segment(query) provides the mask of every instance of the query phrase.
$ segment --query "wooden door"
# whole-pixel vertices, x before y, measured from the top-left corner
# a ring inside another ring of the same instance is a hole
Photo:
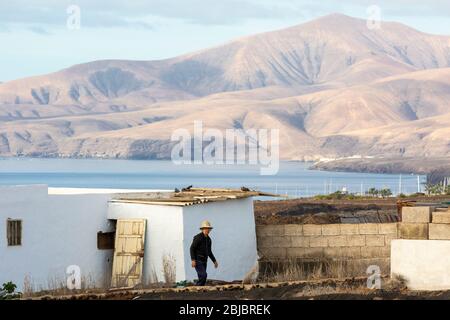
[[[115,247],[113,262],[111,287],[133,287],[141,283],[142,279],[145,238],[146,220],[142,219],[119,219],[116,226]]]

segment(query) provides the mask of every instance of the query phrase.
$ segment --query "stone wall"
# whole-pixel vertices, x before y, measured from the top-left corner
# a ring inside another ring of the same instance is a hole
[[[415,207],[402,207],[402,221],[399,225],[399,238],[403,239],[418,240],[450,240],[450,208],[438,208],[427,206],[417,206]]]
[[[398,239],[398,223],[369,223],[365,224],[332,224],[314,225],[310,224],[262,225],[257,226],[257,244],[261,262],[279,263],[285,261],[314,262],[337,260],[358,262],[363,265],[378,264],[383,264],[385,269],[389,267],[390,249],[391,239]],[[390,270],[382,270],[386,273]]]

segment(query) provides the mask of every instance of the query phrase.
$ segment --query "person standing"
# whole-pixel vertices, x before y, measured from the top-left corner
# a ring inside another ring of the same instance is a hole
[[[200,227],[201,232],[194,236],[192,243],[190,247],[190,254],[191,258],[192,266],[196,271],[198,276],[198,280],[196,285],[200,286],[204,286],[206,284],[207,276],[207,265],[208,257],[211,259],[216,269],[218,267],[218,263],[212,251],[212,241],[209,234],[213,228],[209,221],[203,221]]]

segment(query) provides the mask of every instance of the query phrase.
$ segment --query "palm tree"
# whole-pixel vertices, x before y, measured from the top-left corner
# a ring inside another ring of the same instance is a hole
[[[428,194],[426,195],[431,195],[434,187],[434,185],[430,183],[426,183],[425,186],[425,192]]]
[[[371,187],[373,188],[370,188],[367,192],[370,196],[374,197],[378,195],[379,191],[375,188]]]
[[[426,191],[428,195],[436,195],[446,193],[446,190],[445,190],[443,185],[439,184],[435,184],[427,183],[425,186],[425,191]]]
[[[387,188],[383,188],[380,192],[380,193],[383,198],[388,197],[392,195],[392,193],[391,189]]]

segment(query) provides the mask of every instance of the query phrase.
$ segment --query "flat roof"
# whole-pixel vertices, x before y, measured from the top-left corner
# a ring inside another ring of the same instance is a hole
[[[72,188],[52,187],[48,187],[48,195],[69,195],[92,194],[115,194],[138,193],[152,193],[169,192],[173,192],[173,190],[163,190],[141,189],[118,189],[96,188]]]
[[[257,191],[243,187],[239,189],[200,188],[195,188],[189,187],[173,192],[162,192],[140,193],[129,193],[116,195],[110,202],[131,203],[158,205],[187,206],[222,201],[259,196],[278,197],[282,197],[279,195]]]

